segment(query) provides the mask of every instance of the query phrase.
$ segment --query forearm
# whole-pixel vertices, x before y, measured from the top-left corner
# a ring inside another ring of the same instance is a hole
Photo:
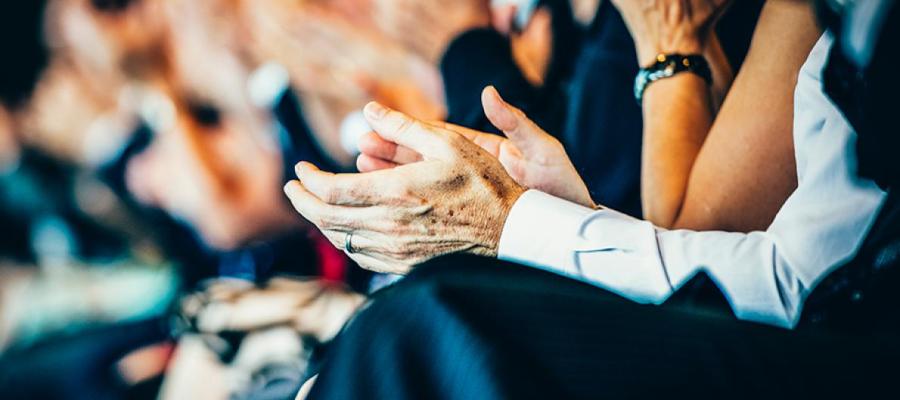
[[[644,140],[642,162],[642,197],[644,217],[659,227],[671,227],[677,219],[683,203],[692,168],[712,123],[713,117],[711,95],[708,85],[701,77],[692,73],[681,73],[671,78],[660,80],[649,85],[643,98]]]
[[[642,103],[644,124],[641,187],[644,217],[658,226],[671,227],[677,219],[684,200],[688,182],[695,160],[709,131],[713,118],[713,100],[707,76],[692,72],[677,72],[673,75],[650,83],[643,93]],[[706,55],[709,40],[714,39],[712,32],[717,18],[723,10],[725,0],[680,2],[676,1],[646,1],[612,0],[623,16],[634,40],[639,64],[645,68],[657,63],[659,55]],[[728,71],[716,64],[715,73],[722,75]],[[721,54],[713,42],[712,55]],[[712,61],[719,61],[725,57],[717,57]]]
[[[645,209],[655,207],[656,211],[646,212],[649,218],[662,227],[744,232],[765,229],[797,184],[792,133],[794,88],[800,67],[820,34],[809,3],[790,0],[779,0],[767,3],[762,12],[746,59],[719,111],[715,113],[707,109],[715,123],[702,129],[705,135],[692,137],[698,147],[702,141],[703,149],[667,144],[660,148],[658,143],[666,143],[651,136],[652,132],[667,132],[667,136],[686,138],[689,132],[682,122],[691,117],[680,110],[669,120],[648,109],[650,99],[645,99],[645,118],[657,118],[660,129],[653,129],[649,121],[645,122],[645,156],[642,193]],[[656,96],[651,92],[673,82],[656,82],[648,87],[647,95]],[[676,164],[666,161],[666,155],[675,158]],[[761,183],[768,189],[762,193],[757,189]],[[695,89],[699,100],[701,89]],[[654,183],[653,175],[661,176]],[[660,182],[671,181],[663,186]]]
[[[811,9],[807,4],[781,0],[768,2],[762,12],[749,51],[705,140],[703,148],[696,158],[683,203],[674,227],[698,230],[723,230],[741,232],[766,229],[787,198],[797,188],[797,174],[792,133],[795,88],[800,69],[821,33],[815,24]],[[764,184],[765,191],[758,190]]]

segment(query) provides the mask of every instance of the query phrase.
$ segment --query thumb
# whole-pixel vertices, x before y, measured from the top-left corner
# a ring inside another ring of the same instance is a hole
[[[538,150],[548,134],[539,127],[520,110],[505,102],[493,86],[489,86],[482,92],[482,102],[484,110],[486,116],[494,126],[503,132],[518,149],[527,154]]]

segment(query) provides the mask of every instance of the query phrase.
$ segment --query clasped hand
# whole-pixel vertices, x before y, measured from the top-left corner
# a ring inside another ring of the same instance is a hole
[[[334,174],[322,171],[308,163],[300,162],[295,169],[299,180],[288,183],[285,190],[296,210],[320,229],[337,248],[344,248],[347,235],[352,234],[352,258],[363,267],[377,272],[406,273],[412,266],[441,255],[463,252],[495,257],[504,224],[513,204],[526,189],[533,188],[588,206],[593,206],[588,191],[557,140],[541,130],[519,110],[505,103],[493,88],[487,88],[482,96],[486,115],[508,138],[476,131],[445,123],[430,123],[418,120],[375,103],[366,106],[365,115],[374,132],[366,136],[360,144],[363,154],[358,158],[359,174]]]

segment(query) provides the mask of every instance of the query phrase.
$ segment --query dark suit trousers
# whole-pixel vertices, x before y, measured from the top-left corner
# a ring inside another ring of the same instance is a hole
[[[839,396],[869,397],[898,391],[889,378],[897,376],[900,346],[893,336],[874,334],[854,336],[810,329],[791,331],[739,321],[730,315],[672,303],[659,307],[634,304],[595,287],[532,268],[480,258],[452,256],[426,264],[398,284],[379,293],[336,340],[310,397],[314,399],[349,399],[368,398],[417,399],[594,398],[700,397],[734,398]]]

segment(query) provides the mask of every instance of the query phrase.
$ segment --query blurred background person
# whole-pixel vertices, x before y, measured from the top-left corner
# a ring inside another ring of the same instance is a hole
[[[56,0],[33,7],[11,7],[5,34],[11,53],[35,54],[3,71],[15,93],[4,97],[2,141],[4,219],[4,256],[21,266],[4,269],[2,343],[8,344],[0,367],[0,385],[9,396],[35,398],[131,398],[135,382],[146,382],[146,393],[155,393],[163,367],[173,366],[164,391],[172,399],[211,383],[218,390],[202,393],[208,398],[235,395],[257,398],[268,390],[295,392],[313,347],[334,335],[361,299],[340,284],[298,280],[277,284],[265,283],[276,274],[324,278],[329,282],[351,281],[365,291],[365,274],[355,279],[344,255],[320,244],[304,223],[291,216],[280,188],[292,165],[301,159],[327,161],[339,168],[352,169],[352,153],[340,145],[340,118],[367,99],[376,80],[407,81],[407,71],[377,49],[384,44],[345,20],[347,7],[333,9],[322,3],[207,1],[201,2]],[[263,24],[278,36],[256,31],[251,12],[293,19]],[[212,355],[220,361],[205,364],[208,380],[190,379],[197,368],[174,368],[207,359]],[[330,52],[311,59],[301,46],[316,51],[345,46],[357,51],[336,59]],[[173,340],[181,340],[187,330],[206,339],[178,345],[172,362]],[[256,340],[237,348],[256,329],[281,339]],[[265,54],[303,54],[278,66]],[[266,43],[296,44],[292,47],[262,48],[250,38],[262,36]],[[351,82],[349,91],[334,91],[334,83]],[[233,306],[233,319],[222,320],[222,309]],[[259,350],[260,343],[279,343],[269,351]],[[321,71],[340,79],[317,81]],[[279,29],[297,22],[308,30]],[[48,268],[64,269],[68,273],[49,276]],[[197,290],[197,295],[178,300],[178,294]],[[207,323],[207,315],[215,315],[217,323]],[[406,53],[396,44],[394,55]],[[259,309],[274,311],[260,317]]]
[[[414,46],[387,26],[384,1],[270,1],[50,0],[31,7],[10,5],[5,35],[11,54],[32,54],[2,71],[17,94],[4,97],[0,150],[4,231],[3,270],[0,387],[15,398],[116,398],[163,393],[166,398],[243,396],[257,398],[269,393],[292,392],[313,358],[312,349],[320,349],[357,307],[369,285],[369,277],[289,211],[281,189],[297,161],[306,160],[338,170],[353,171],[358,137],[367,130],[356,110],[374,97],[423,119],[446,119],[444,87],[436,60],[446,43],[428,47]],[[397,10],[416,17],[442,9],[450,15],[489,17],[484,1],[462,4],[397,4]],[[451,40],[457,29],[432,27],[433,20],[419,19],[413,29],[439,43]]]
[[[4,148],[0,187],[3,251],[0,255],[0,308],[0,351],[0,383],[5,397],[43,397],[106,398],[126,393],[123,376],[110,368],[115,359],[134,349],[163,340],[166,336],[158,326],[158,317],[173,299],[179,279],[146,238],[129,229],[118,229],[128,218],[116,204],[115,196],[79,163],[87,159],[78,133],[58,129],[69,123],[73,129],[89,130],[92,116],[103,115],[109,108],[108,97],[88,90],[86,79],[67,67],[47,47],[43,21],[48,10],[44,1],[5,3],[2,14],[2,48],[6,55],[2,76],[2,104]],[[158,370],[163,365],[155,361],[166,349],[160,346],[144,354],[143,372]]]

